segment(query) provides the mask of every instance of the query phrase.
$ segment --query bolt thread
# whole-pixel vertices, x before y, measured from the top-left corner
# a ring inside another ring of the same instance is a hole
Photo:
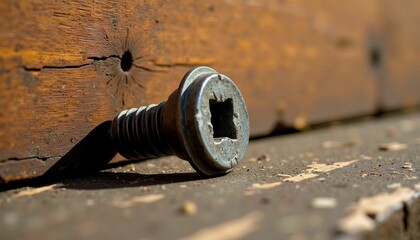
[[[165,101],[157,105],[155,104],[138,108],[134,108],[122,111],[113,122],[112,127],[111,135],[119,153],[123,156],[130,159],[145,159],[171,155],[172,153],[169,146],[164,138],[162,131],[163,111],[165,105]]]

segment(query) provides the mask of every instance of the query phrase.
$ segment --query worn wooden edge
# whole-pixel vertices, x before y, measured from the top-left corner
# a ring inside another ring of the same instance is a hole
[[[391,213],[384,219],[378,222],[376,228],[372,231],[365,233],[360,234],[359,238],[364,240],[383,239],[420,239],[420,192],[417,192],[414,197],[414,198],[407,202],[401,202],[399,207],[395,207]]]

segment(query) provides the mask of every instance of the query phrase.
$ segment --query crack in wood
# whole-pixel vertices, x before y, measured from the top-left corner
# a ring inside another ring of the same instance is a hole
[[[61,66],[47,65],[36,68],[33,68],[25,66],[21,66],[20,68],[22,68],[27,71],[34,72],[38,72],[44,69],[75,69],[91,65],[96,62],[99,61],[105,61],[112,58],[119,58],[120,60],[120,57],[116,55],[112,55],[108,56],[94,57],[90,57],[86,58],[93,61],[92,62],[83,64],[75,65]]]
[[[40,67],[41,68],[32,68],[24,66],[20,67],[27,71],[32,72],[38,72],[44,69],[73,69],[80,68],[86,66],[91,65],[91,63],[88,63],[84,64],[77,65],[61,66],[48,66],[48,65]]]
[[[35,160],[46,161],[53,158],[60,158],[64,156],[48,156],[44,157],[34,156],[29,156],[27,157],[11,157],[6,159],[2,159],[1,158],[0,163],[5,162],[13,161],[28,160]]]

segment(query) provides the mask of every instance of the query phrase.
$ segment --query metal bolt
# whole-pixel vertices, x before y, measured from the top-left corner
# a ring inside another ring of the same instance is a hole
[[[207,176],[214,176],[228,173],[243,157],[249,141],[249,122],[247,110],[243,99],[238,89],[232,80],[210,68],[202,66],[192,69],[185,75],[178,88],[171,94],[166,102],[124,110],[112,121],[111,136],[120,154],[129,159],[148,159],[162,156],[175,155],[182,159],[188,160],[195,170]]]

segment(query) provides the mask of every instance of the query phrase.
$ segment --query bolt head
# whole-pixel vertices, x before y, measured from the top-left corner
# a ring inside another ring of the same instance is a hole
[[[177,122],[180,135],[180,140],[184,150],[184,156],[197,171],[208,176],[213,176],[225,174],[231,171],[239,162],[244,156],[249,140],[249,122],[248,113],[242,96],[237,87],[232,80],[225,76],[208,67],[198,67],[187,73],[180,85],[178,92],[177,106],[179,118]]]

